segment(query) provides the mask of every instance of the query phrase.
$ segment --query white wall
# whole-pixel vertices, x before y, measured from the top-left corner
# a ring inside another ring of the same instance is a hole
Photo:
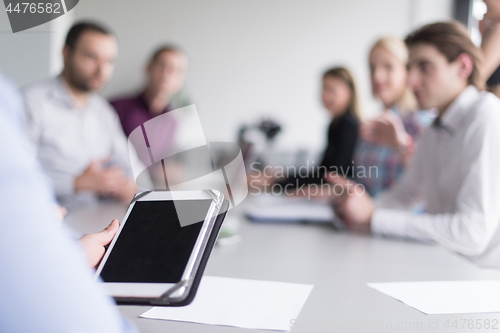
[[[5,8],[0,3],[0,71],[6,76],[16,83],[21,85],[47,77],[49,74],[51,33],[50,22],[26,31],[13,34],[10,26]]]
[[[50,55],[49,72],[51,76],[59,74],[62,70],[63,66],[63,62],[62,51],[67,33],[73,23],[74,19],[74,10],[71,10],[64,15],[50,22],[52,32],[50,46]]]
[[[58,74],[62,68],[62,56],[61,51],[63,46],[66,33],[73,21],[74,10],[69,12],[52,21],[22,32],[12,33],[6,11],[0,8],[0,71],[12,81],[21,86]]]
[[[411,28],[414,29],[425,24],[431,23],[442,20],[447,20],[451,18],[454,10],[454,1],[444,0],[411,0],[410,16],[410,20]]]
[[[282,122],[285,127],[277,146],[293,149],[303,147],[318,150],[323,146],[328,119],[319,101],[320,78],[323,71],[330,66],[344,65],[351,69],[358,82],[367,113],[375,109],[369,93],[367,53],[371,43],[378,37],[389,34],[403,36],[418,24],[451,17],[452,0],[218,0],[205,1],[187,0],[182,1],[166,0],[130,1],[118,0],[81,0],[73,11],[76,20],[92,18],[105,22],[117,33],[120,43],[120,52],[114,77],[103,93],[108,97],[138,89],[143,79],[143,66],[151,51],[160,43],[173,42],[183,47],[189,54],[191,63],[186,90],[198,108],[207,139],[211,141],[234,141],[238,127],[244,122],[254,121],[264,116],[272,117]],[[0,34],[0,68],[22,85],[57,71],[60,64],[56,45],[60,45],[69,23],[67,16],[64,22],[54,23],[51,34]],[[6,15],[2,14],[0,28],[5,30]]]
[[[262,0],[172,1],[116,1],[85,0],[76,7],[76,18],[97,18],[107,22],[118,34],[120,41],[120,53],[115,76],[104,93],[109,96],[136,89],[140,85],[144,61],[157,44],[167,41],[176,42],[188,51],[192,62],[187,82],[187,91],[198,107],[207,138],[211,140],[234,140],[240,123],[254,121],[263,116],[273,117],[284,123],[284,131],[277,145],[289,148],[301,147],[320,149],[323,144],[328,119],[319,101],[319,79],[323,70],[330,66],[344,65],[351,69],[358,81],[363,99],[370,101],[368,78],[367,52],[374,39],[387,34],[403,36],[417,24],[451,17],[451,0],[308,0]],[[373,109],[373,104],[367,101],[366,108]]]

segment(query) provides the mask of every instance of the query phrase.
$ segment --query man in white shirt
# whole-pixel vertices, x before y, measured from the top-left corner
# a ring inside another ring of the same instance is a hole
[[[58,201],[64,206],[69,207],[96,200],[100,196],[112,196],[128,203],[138,190],[132,178],[127,140],[121,128],[118,118],[107,101],[96,93],[102,88],[111,77],[118,48],[116,38],[106,29],[96,24],[83,22],[74,25],[68,33],[63,51],[64,68],[60,76],[25,89],[24,94],[28,133],[35,144],[40,162],[53,183]]]
[[[436,108],[439,114],[434,124],[424,132],[410,166],[398,184],[375,202],[365,193],[344,194],[334,199],[334,207],[338,215],[349,225],[356,229],[368,229],[374,234],[414,239],[435,242],[460,253],[481,266],[500,268],[500,100],[490,93],[478,91],[481,86],[478,67],[480,55],[478,48],[471,41],[465,28],[457,23],[438,23],[425,26],[409,35],[406,40],[410,53],[408,83],[414,91],[421,109]],[[339,177],[329,179],[347,190],[352,183]],[[411,213],[412,205],[423,203],[427,210],[422,214]]]

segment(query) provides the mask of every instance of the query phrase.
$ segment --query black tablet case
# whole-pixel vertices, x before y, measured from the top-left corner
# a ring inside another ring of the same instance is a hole
[[[211,234],[208,240],[205,251],[201,259],[198,269],[196,273],[188,295],[184,300],[176,303],[167,303],[159,302],[154,298],[142,298],[120,297],[115,297],[115,302],[119,305],[138,305],[161,306],[185,306],[191,303],[195,296],[205,268],[218,236],[221,227],[229,209],[229,201],[224,200],[220,210],[223,212],[218,215]]]

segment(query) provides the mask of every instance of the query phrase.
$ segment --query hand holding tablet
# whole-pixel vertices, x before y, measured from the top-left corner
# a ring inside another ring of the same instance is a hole
[[[130,205],[118,231],[96,272],[96,278],[100,277],[104,283],[107,290],[119,303],[135,304],[176,305],[189,303],[193,298],[210,252],[224,218],[228,205],[219,192],[210,190],[203,191],[186,191],[170,192],[166,191],[146,192],[137,195],[135,200]]]

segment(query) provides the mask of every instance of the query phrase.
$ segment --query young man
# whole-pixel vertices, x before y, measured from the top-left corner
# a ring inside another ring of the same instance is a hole
[[[367,194],[342,195],[334,200],[334,207],[338,215],[348,224],[355,228],[370,229],[373,234],[392,236],[436,242],[462,254],[482,266],[500,267],[500,172],[500,100],[490,93],[478,91],[481,85],[478,67],[480,55],[478,48],[471,41],[465,28],[458,23],[437,23],[425,26],[409,35],[406,40],[410,53],[408,81],[416,96],[421,109],[437,108],[439,114],[433,125],[423,134],[410,166],[399,183],[374,203]],[[427,209],[423,215],[410,212],[412,205],[423,202]],[[332,177],[332,181],[342,186],[347,194],[351,182],[338,177]]]
[[[153,54],[148,63],[146,68],[147,82],[146,86],[142,92],[134,96],[117,99],[111,102],[117,113],[120,119],[123,130],[126,136],[129,136],[132,131],[139,126],[152,119],[168,112],[173,109],[171,101],[174,95],[179,92],[183,85],[185,78],[188,62],[186,55],[177,47],[170,45],[166,45],[158,48]],[[155,131],[154,136],[155,146],[163,152],[167,152],[172,151],[174,143],[177,123],[173,117],[167,119],[163,119],[161,123],[161,131]],[[149,168],[149,174],[155,183],[160,184],[164,184],[164,180],[163,169],[153,166]],[[141,162],[148,165],[150,161],[149,156]],[[142,149],[140,146],[136,149]]]
[[[106,100],[95,93],[100,90],[111,77],[114,67],[114,61],[117,55],[117,40],[108,30],[94,23],[82,22],[73,26],[68,33],[63,51],[64,67],[62,74],[55,78],[28,88],[24,93],[29,135],[35,144],[40,162],[53,183],[58,201],[64,206],[70,207],[94,200],[100,196],[112,196],[128,203],[137,191],[132,175],[126,138],[121,130],[118,118]]]
[[[147,65],[146,71],[147,75],[147,82],[146,86],[142,92],[135,96],[118,99],[111,102],[119,117],[124,131],[127,136],[137,127],[141,125],[145,122],[172,109],[171,102],[173,96],[180,91],[184,83],[187,67],[187,57],[180,49],[174,46],[166,45],[158,48],[153,54]],[[174,130],[176,124],[171,124],[171,128],[165,129],[165,144],[171,144]]]
[[[0,332],[137,332],[132,324],[121,316],[111,298],[105,297],[101,287],[93,279],[94,272],[85,261],[84,254],[64,232],[63,228],[58,225],[53,202],[53,193],[34,156],[25,135],[22,113],[22,102],[18,91],[0,75],[0,157],[0,210],[2,214],[0,221],[0,260],[2,267],[0,274]],[[104,253],[104,245],[109,244],[118,228],[118,222],[114,221],[104,232],[85,236],[81,241],[87,255],[87,259],[93,267],[100,261]]]

